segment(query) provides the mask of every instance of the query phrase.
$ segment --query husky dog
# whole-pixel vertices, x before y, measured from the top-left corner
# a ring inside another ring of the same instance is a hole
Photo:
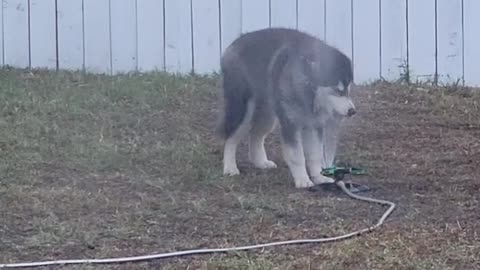
[[[333,165],[336,149],[338,128],[342,118],[354,115],[356,111],[349,93],[354,78],[350,59],[337,49],[310,35],[296,30],[283,28],[268,28],[244,34],[232,42],[222,55],[221,62],[224,108],[216,131],[225,139],[223,163],[223,174],[232,176],[239,174],[236,162],[236,151],[238,143],[249,134],[249,160],[257,167],[262,169],[277,168],[276,164],[267,158],[264,146],[265,137],[272,132],[278,122],[280,128],[283,156],[297,188],[305,188],[318,184],[333,181],[321,174],[322,168]]]

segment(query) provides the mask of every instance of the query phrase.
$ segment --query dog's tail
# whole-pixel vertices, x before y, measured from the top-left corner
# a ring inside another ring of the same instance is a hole
[[[248,107],[248,103],[252,95],[244,66],[238,60],[233,57],[227,57],[222,60],[221,66],[222,71],[223,103],[223,109],[218,118],[215,133],[222,139],[226,139],[233,135],[244,120]]]
[[[224,104],[223,109],[218,119],[216,129],[216,133],[220,138],[225,139],[233,135],[244,120],[247,113],[249,100],[253,97],[247,71],[244,65],[239,61],[238,56],[233,51],[229,51],[222,59],[221,63],[222,75],[223,97]],[[279,48],[274,54],[268,67],[268,79],[267,86],[270,91],[277,89],[284,68],[292,52],[292,47],[288,44]]]

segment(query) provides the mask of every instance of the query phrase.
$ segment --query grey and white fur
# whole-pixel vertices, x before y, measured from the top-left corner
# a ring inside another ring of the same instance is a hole
[[[276,168],[276,164],[267,158],[264,143],[266,137],[279,123],[283,156],[297,188],[305,188],[318,184],[333,181],[321,174],[321,169],[333,165],[337,146],[337,135],[342,118],[354,115],[356,110],[349,94],[353,79],[351,60],[339,50],[308,34],[296,30],[283,28],[268,28],[244,34],[237,38],[224,52],[221,59],[224,107],[220,119],[217,131],[225,141],[223,161],[223,174],[232,176],[239,174],[236,159],[236,152],[239,142],[248,135],[249,159],[256,167],[263,169]]]

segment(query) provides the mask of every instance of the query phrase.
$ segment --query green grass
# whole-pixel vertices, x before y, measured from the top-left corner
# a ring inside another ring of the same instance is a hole
[[[94,170],[121,170],[132,163],[153,155],[171,155],[174,143],[157,141],[155,147],[148,152],[141,145],[147,143],[141,139],[150,133],[160,132],[159,128],[145,121],[154,120],[155,114],[170,113],[175,114],[175,110],[180,109],[185,97],[191,98],[212,92],[210,79],[190,79],[186,77],[170,77],[163,74],[153,74],[144,76],[107,78],[67,73],[52,73],[28,74],[14,72],[3,72],[1,77],[0,104],[2,116],[0,136],[0,144],[11,156],[3,161],[10,161],[10,166],[3,164],[2,169],[7,170],[22,161],[22,165],[38,163],[43,161],[58,162],[71,168],[78,167]],[[193,155],[201,146],[194,143],[183,145],[188,154]],[[186,139],[173,135],[177,130],[169,130],[175,140]],[[138,128],[148,124],[149,128]]]

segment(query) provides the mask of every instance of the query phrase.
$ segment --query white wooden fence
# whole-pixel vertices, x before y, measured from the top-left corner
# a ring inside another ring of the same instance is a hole
[[[218,70],[221,52],[239,34],[261,28],[279,26],[297,28],[311,33],[336,46],[353,59],[357,84],[381,78],[392,80],[400,78],[408,70],[412,81],[433,80],[437,75],[440,82],[458,82],[473,86],[480,85],[480,16],[480,0],[4,0],[1,15],[1,64],[20,68],[81,69],[91,72],[114,74],[133,71],[163,70],[184,73],[188,72],[207,73]]]

